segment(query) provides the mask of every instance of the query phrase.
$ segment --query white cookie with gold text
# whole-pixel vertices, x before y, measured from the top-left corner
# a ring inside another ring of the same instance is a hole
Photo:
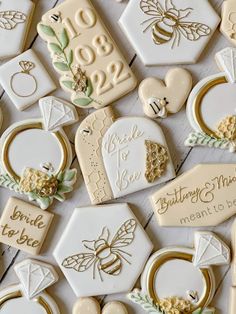
[[[114,114],[111,107],[107,107],[91,114],[81,123],[76,135],[75,144],[78,158],[83,175],[90,197],[92,203],[97,204],[135,192],[167,181],[175,177],[175,172],[164,135],[158,124],[148,118],[138,117],[123,117],[115,119]]]

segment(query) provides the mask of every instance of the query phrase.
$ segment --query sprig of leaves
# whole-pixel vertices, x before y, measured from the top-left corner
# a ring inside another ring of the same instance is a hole
[[[163,311],[162,311],[158,304],[155,303],[149,296],[141,294],[142,293],[138,290],[134,290],[134,291],[128,294],[127,297],[133,302],[139,305],[146,311],[149,313],[162,314],[167,314]]]

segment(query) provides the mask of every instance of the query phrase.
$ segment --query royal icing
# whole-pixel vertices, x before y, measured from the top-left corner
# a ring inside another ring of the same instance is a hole
[[[55,198],[61,202],[65,200],[65,194],[72,191],[76,178],[77,173],[76,169],[70,169],[72,158],[71,146],[67,137],[62,128],[66,124],[74,123],[77,119],[77,114],[74,107],[59,99],[50,97],[40,101],[40,107],[42,114],[42,119],[26,120],[14,124],[5,131],[1,136],[0,185],[21,194],[25,194],[31,201],[36,201],[42,209],[48,208],[52,203]]]
[[[51,53],[54,68],[61,74],[60,83],[62,88],[71,94],[71,100],[73,104],[82,108],[87,108],[92,107],[97,108],[101,108],[113,102],[126,94],[135,88],[136,84],[136,80],[133,74],[124,58],[121,54],[116,44],[107,30],[92,4],[89,0],[81,0],[78,4],[78,0],[74,0],[69,2],[66,1],[44,15],[38,26],[38,31],[41,37],[48,43],[48,47]]]
[[[0,67],[0,83],[6,92],[17,109],[21,111],[27,108],[32,105],[36,102],[42,97],[48,94],[56,89],[56,86],[49,75],[41,62],[33,50],[30,49],[22,54],[11,60]]]
[[[190,73],[186,70],[182,68],[173,68],[167,72],[164,82],[160,79],[152,77],[144,79],[141,83],[139,87],[139,97],[143,105],[143,109],[145,114],[149,117],[154,119],[157,118],[163,118],[167,117],[168,113],[177,113],[185,103],[192,88],[192,77]]]
[[[130,209],[127,204],[117,204],[113,205],[95,206],[75,209],[67,226],[53,253],[57,262],[76,295],[80,297],[126,292],[132,289],[142,270],[149,255],[152,250],[152,245],[145,232]]]
[[[197,1],[191,0],[183,0],[179,1],[175,0],[130,0],[124,12],[119,21],[121,26],[134,48],[145,65],[181,64],[186,63],[195,63],[213,35],[220,21],[221,20],[207,0],[201,0]]]
[[[220,29],[221,31],[232,44],[236,45],[236,4],[234,0],[227,0],[223,2],[222,7],[222,20]]]
[[[35,5],[32,1],[28,0],[22,0],[18,1],[12,0],[1,0],[0,7],[0,40],[1,44],[0,55],[0,60],[7,58],[13,57],[19,54],[23,51],[25,44],[26,39],[29,29]]]
[[[99,302],[94,298],[80,298],[75,304],[73,308],[73,313],[71,314],[128,314],[128,312],[124,304],[123,304],[119,302],[110,302],[105,305],[102,310],[101,310]]]
[[[160,128],[156,123],[149,119],[140,117],[127,117],[116,119],[115,118],[111,108],[105,108],[91,114],[82,122],[77,132],[75,142],[77,154],[83,174],[84,178],[92,203],[97,204],[111,199],[120,197],[169,180],[175,177],[175,172],[164,136]]]
[[[215,313],[214,308],[207,308],[213,298],[216,289],[214,273],[213,274],[212,265],[228,265],[230,261],[230,250],[224,242],[214,234],[210,232],[195,232],[195,248],[179,247],[171,247],[162,249],[154,253],[148,261],[141,277],[141,290],[135,290],[128,295],[129,299],[140,306],[149,313],[163,314],[176,313],[184,313],[200,314],[207,313],[211,314]]]

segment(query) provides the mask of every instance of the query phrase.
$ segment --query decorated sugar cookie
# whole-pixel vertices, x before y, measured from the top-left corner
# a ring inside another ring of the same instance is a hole
[[[232,286],[230,290],[230,297],[229,310],[229,314],[234,314],[236,310],[236,220],[235,220],[232,226],[232,239],[231,244],[232,242],[232,251],[233,251],[231,268],[232,278]]]
[[[222,19],[221,28],[220,26],[221,31],[232,44],[236,45],[236,2],[233,0],[225,0],[222,5]]]
[[[13,57],[19,54],[23,51],[28,32],[30,28],[30,24],[35,6],[33,2],[29,0],[22,0],[18,1],[12,0],[1,0],[0,5],[0,41],[1,45],[0,54],[0,60]]]
[[[22,54],[11,60],[0,67],[0,83],[6,92],[17,109],[21,111],[27,108],[35,103],[42,97],[48,94],[56,89],[56,86],[39,59],[33,50],[30,49]]]
[[[40,251],[43,244],[52,221],[54,215],[48,212],[44,211],[37,207],[31,204],[15,198],[10,198],[7,203],[2,213],[0,220],[0,242],[26,252],[33,255],[37,255]]]
[[[116,119],[111,107],[107,107],[91,114],[81,123],[76,135],[75,144],[78,158],[83,175],[90,197],[92,203],[97,204],[135,192],[169,180],[176,176],[165,138],[159,126],[150,119],[141,117],[127,117]]]
[[[236,214],[236,199],[235,195],[236,181],[236,164],[199,164],[192,169],[186,172],[157,191],[150,198],[158,223],[162,226],[200,227],[205,226],[216,226]]]
[[[141,291],[135,290],[128,295],[129,299],[138,304],[149,313],[164,314],[168,314],[172,313],[179,314],[183,313],[200,314],[211,314],[216,313],[214,309],[209,307],[216,290],[214,274],[211,266],[226,265],[230,263],[230,251],[226,244],[214,234],[210,232],[195,232],[195,248],[179,247],[171,247],[162,249],[153,254],[148,261],[141,277]]]
[[[197,1],[191,0],[130,0],[120,19],[120,23],[121,27],[141,59],[145,65],[181,64],[188,63],[195,63],[213,35],[220,21],[219,17],[210,4],[208,0],[201,0]]]
[[[3,123],[3,113],[1,107],[0,108],[0,131]]]
[[[130,209],[128,204],[121,204],[94,206],[75,209],[68,224],[63,233],[53,254],[57,262],[72,288],[77,297],[85,297],[126,292],[132,289],[142,270],[152,250],[152,244],[142,227]]]
[[[152,77],[144,79],[141,83],[139,87],[139,96],[143,106],[144,113],[149,117],[154,119],[157,118],[166,118],[169,113],[177,113],[185,103],[190,92],[192,87],[192,77],[190,73],[186,70],[182,68],[173,68],[167,72],[166,77],[164,82],[160,79]]]
[[[91,298],[80,298],[75,304],[73,308],[73,313],[71,314],[128,314],[128,312],[125,306],[120,302],[110,302],[105,305],[102,310],[101,310],[99,302],[94,298],[89,297]]]
[[[102,20],[89,0],[74,0],[69,2],[65,1],[61,4],[44,15],[38,26],[39,35],[48,43],[48,48],[51,54],[53,65],[56,71],[61,75],[60,82],[62,88],[71,94],[71,100],[73,104],[82,108],[88,108],[93,107],[97,109],[110,104],[135,88],[136,84],[136,80],[131,70],[108,31],[104,25]]]
[[[46,289],[53,284],[58,281],[58,276],[54,269],[51,265],[41,262],[34,260],[28,259],[23,261],[15,266],[15,270],[16,274],[20,281],[20,283],[15,285],[10,286],[0,291],[0,304],[1,314],[11,314],[16,313],[33,314],[60,314],[60,310],[55,302],[52,298],[45,290]]]
[[[72,159],[71,147],[68,139],[62,128],[65,125],[73,123],[78,120],[77,113],[73,106],[59,99],[52,97],[47,97],[40,100],[40,107],[42,114],[42,118],[21,121],[10,126],[3,134],[1,138],[1,148],[0,185],[21,194],[25,194],[31,201],[36,201],[42,209],[48,208],[52,203],[54,199],[61,201],[65,201],[65,194],[73,190],[73,185],[76,180],[76,169],[70,170]]]
[[[216,54],[216,60],[222,72],[208,77],[199,82],[192,91],[189,97],[187,105],[187,116],[191,125],[194,130],[189,136],[185,143],[186,146],[205,146],[223,149],[227,149],[231,152],[235,152],[236,147],[235,143],[236,137],[236,108],[235,104],[236,90],[236,49],[232,48],[226,48]]]

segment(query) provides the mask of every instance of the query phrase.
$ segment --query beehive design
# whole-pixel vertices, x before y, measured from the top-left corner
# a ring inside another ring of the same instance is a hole
[[[152,141],[147,140],[145,141],[146,151],[146,170],[145,174],[146,180],[150,183],[152,183],[157,179],[161,177],[165,171],[167,167],[167,164],[169,159],[167,149],[163,146],[159,144]]]

